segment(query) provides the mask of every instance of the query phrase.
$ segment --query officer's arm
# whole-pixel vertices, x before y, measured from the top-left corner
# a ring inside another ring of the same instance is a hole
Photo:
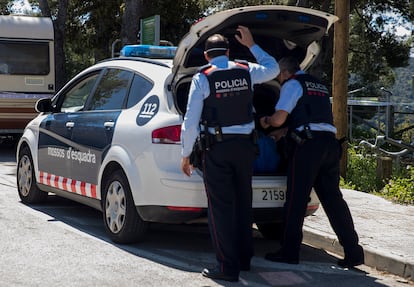
[[[235,37],[241,44],[249,48],[254,57],[255,57],[258,64],[251,63],[249,64],[251,77],[253,83],[262,83],[274,79],[278,75],[280,71],[279,66],[275,59],[258,46],[254,41],[253,37],[250,31],[247,27],[243,26],[238,26],[237,30],[240,34],[240,36],[236,34]]]
[[[191,153],[194,143],[199,133],[199,124],[200,118],[202,111],[203,106],[204,94],[209,91],[207,79],[201,80],[200,74],[196,74],[193,78],[190,88],[188,102],[186,111],[182,125],[181,132],[181,140],[182,148],[181,155],[184,157],[188,157]]]
[[[282,126],[285,122],[288,116],[288,112],[283,110],[278,110],[271,116],[262,117],[260,120],[261,125],[263,128],[267,128],[271,126],[274,127],[278,127]]]

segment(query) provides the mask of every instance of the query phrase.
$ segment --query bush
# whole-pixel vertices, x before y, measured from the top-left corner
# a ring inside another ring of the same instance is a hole
[[[348,149],[348,163],[346,175],[347,175],[346,180],[344,179],[341,180],[341,185],[342,187],[354,189],[365,192],[375,192],[379,190],[383,185],[381,181],[377,179],[376,172],[376,156],[372,154],[367,153],[365,149],[362,149],[351,145]]]
[[[387,183],[377,179],[376,169],[377,163],[377,156],[358,146],[348,146],[348,155],[347,178],[345,179],[341,178],[340,187],[345,188],[352,189],[364,192],[373,193],[401,204],[414,204],[414,167],[411,166],[405,169],[398,167],[393,167],[393,172],[391,178]]]
[[[393,201],[404,204],[414,204],[414,167],[409,167],[405,175],[401,174],[397,176],[393,176],[392,178],[379,193],[381,195]]]

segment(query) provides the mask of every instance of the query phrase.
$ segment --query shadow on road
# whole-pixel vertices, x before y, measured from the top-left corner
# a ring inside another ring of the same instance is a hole
[[[101,240],[133,255],[150,260],[156,263],[183,271],[198,273],[204,268],[213,266],[215,262],[215,256],[210,239],[207,224],[180,225],[151,223],[144,241],[139,243],[127,245],[116,244],[109,240],[104,228],[102,213],[94,209],[54,195],[50,195],[45,203],[40,204],[26,205],[30,208],[50,217],[49,222],[61,222],[74,229],[93,237],[97,240]],[[302,245],[301,254],[301,264],[297,265],[280,264],[269,262],[263,259],[265,252],[278,250],[279,242],[265,239],[254,229],[255,256],[252,261],[252,272],[241,272],[241,278],[248,281],[248,286],[316,286],[320,287],[331,286],[363,286],[382,287],[387,286],[377,282],[375,277],[366,276],[365,272],[358,270],[344,270],[335,265],[337,258],[327,253],[323,250],[306,245]],[[1,145],[0,156],[4,166],[15,167],[15,145]],[[241,286],[237,283],[230,283],[216,282],[228,286]]]
[[[0,162],[5,162],[16,163],[16,150],[17,144],[16,140],[11,140],[7,138],[1,138],[0,136]]]
[[[151,224],[144,241],[135,244],[125,245],[116,244],[109,240],[105,232],[101,212],[91,208],[57,196],[49,196],[48,201],[42,204],[30,205],[29,207],[51,217],[50,221],[57,221],[62,222],[75,229],[111,244],[116,247],[135,255],[166,266],[189,272],[200,272],[203,268],[213,266],[215,262],[215,256],[211,244],[207,225],[203,224],[191,225]],[[258,231],[254,230],[255,257],[253,259],[251,272],[242,272],[242,276],[259,284],[258,286],[365,286],[380,287],[385,285],[374,282],[375,278],[370,278],[362,271],[355,270],[351,271],[342,269],[335,265],[337,258],[320,249],[316,249],[303,244],[301,252],[301,264],[297,265],[279,264],[269,262],[263,259],[265,253],[279,248],[279,242],[265,239],[261,237]],[[363,280],[365,285],[353,285],[352,280]],[[280,276],[285,276],[286,285],[271,282],[280,282]],[[330,278],[332,285],[326,282],[326,277]],[[343,281],[345,285],[335,283]],[[222,286],[237,286],[232,284]]]

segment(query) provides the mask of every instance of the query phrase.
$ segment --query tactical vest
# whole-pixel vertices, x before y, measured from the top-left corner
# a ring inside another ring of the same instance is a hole
[[[253,121],[252,103],[253,99],[253,94],[250,75],[248,66],[240,63],[236,63],[227,69],[221,69],[211,66],[204,67],[201,71],[207,77],[210,88],[210,95],[205,99],[201,118],[202,122],[207,123],[207,126],[214,127],[223,127],[248,123]]]
[[[311,123],[327,123],[333,125],[333,117],[329,91],[326,86],[313,76],[306,74],[301,74],[295,75],[292,78],[297,80],[301,85],[303,89],[303,96],[299,99],[297,104],[289,116],[288,123],[290,129],[296,129],[297,127]]]

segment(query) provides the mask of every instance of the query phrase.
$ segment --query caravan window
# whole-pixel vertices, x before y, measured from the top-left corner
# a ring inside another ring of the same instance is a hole
[[[0,62],[0,73],[14,75],[47,75],[50,73],[49,52],[49,42],[32,42],[0,40]]]

